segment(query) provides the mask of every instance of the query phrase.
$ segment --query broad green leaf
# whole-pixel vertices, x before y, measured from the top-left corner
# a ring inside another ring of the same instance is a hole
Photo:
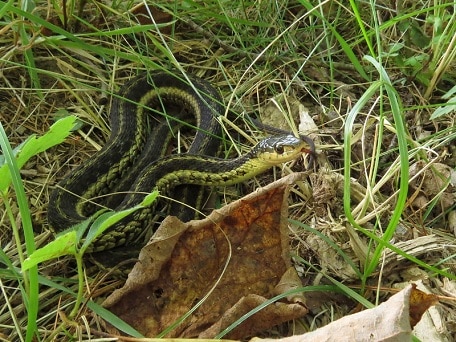
[[[17,164],[19,168],[22,168],[25,163],[32,157],[42,152],[51,147],[59,144],[63,142],[65,138],[69,136],[75,124],[76,120],[76,116],[69,116],[60,120],[59,120],[50,127],[49,131],[42,136],[38,138],[34,136],[30,137],[25,143],[21,145],[21,149],[18,151],[17,158]],[[2,165],[0,168],[0,191],[6,192],[11,182],[11,177],[7,165]]]
[[[438,118],[444,115],[446,115],[453,112],[456,112],[456,97],[450,99],[446,105],[437,107],[430,117],[430,120],[433,120]]]
[[[23,147],[31,138],[35,136],[36,135],[31,135],[24,141],[13,149],[13,153],[14,157],[17,157],[18,153],[21,151]],[[3,166],[6,162],[4,155],[0,155],[0,166]],[[0,175],[2,175],[1,172]]]
[[[65,234],[59,236],[53,241],[49,243],[45,246],[39,249],[34,252],[26,259],[22,265],[22,270],[26,271],[42,262],[70,254],[76,254],[76,249],[75,247],[77,243],[76,232],[75,230],[71,230]]]
[[[456,86],[453,86],[449,91],[442,96],[442,99],[448,99],[447,103],[446,104],[435,109],[430,118],[432,120],[433,120],[439,117],[456,111],[456,96],[453,95],[456,93]]]

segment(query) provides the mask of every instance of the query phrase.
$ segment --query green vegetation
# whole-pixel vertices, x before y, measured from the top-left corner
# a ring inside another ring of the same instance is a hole
[[[109,101],[121,84],[142,70],[165,69],[191,73],[207,79],[220,89],[228,112],[222,119],[227,156],[232,156],[262,137],[248,118],[256,115],[268,124],[281,125],[293,132],[300,126],[313,127],[304,133],[313,137],[320,153],[314,175],[294,187],[290,212],[296,266],[308,279],[321,281],[295,292],[336,291],[366,308],[384,299],[384,290],[396,282],[409,280],[401,271],[418,267],[428,278],[431,289],[439,295],[437,283],[456,280],[454,265],[456,120],[456,16],[453,3],[442,1],[403,1],[390,8],[392,2],[284,1],[159,1],[148,9],[132,1],[97,2],[93,1],[24,1],[0,1],[0,241],[2,248],[0,255],[0,340],[33,341],[90,339],[88,317],[94,312],[121,330],[137,338],[140,334],[99,305],[98,301],[122,283],[110,274],[85,270],[82,257],[87,244],[107,227],[104,219],[115,220],[127,213],[101,213],[81,249],[76,247],[83,234],[73,231],[54,240],[44,216],[50,191],[66,172],[98,150],[109,134],[107,116]],[[347,314],[350,308],[323,304],[320,317],[306,317],[297,323],[305,331]],[[433,256],[406,247],[425,235],[437,238],[421,249],[432,248]],[[333,258],[347,267],[337,270],[312,243],[316,241],[330,249]],[[267,108],[273,109],[274,122],[267,122]],[[298,116],[307,110],[311,115],[304,120]],[[400,267],[392,261],[396,256],[402,260]],[[299,103],[299,111],[291,110]],[[449,321],[455,318],[446,312]]]

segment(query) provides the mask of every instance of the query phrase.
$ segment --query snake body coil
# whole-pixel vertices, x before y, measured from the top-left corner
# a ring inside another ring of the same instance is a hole
[[[55,230],[60,231],[83,221],[103,207],[119,210],[129,208],[142,202],[146,194],[155,189],[165,193],[182,184],[213,185],[228,185],[241,182],[254,176],[275,165],[297,158],[304,152],[314,151],[311,142],[289,135],[266,138],[259,143],[248,153],[236,159],[227,160],[211,157],[218,148],[217,136],[221,133],[217,117],[222,111],[220,94],[207,82],[195,77],[178,78],[174,75],[163,72],[157,72],[150,75],[144,74],[136,77],[122,87],[112,105],[110,116],[112,133],[105,146],[89,160],[66,176],[52,192],[48,210],[48,221]],[[133,213],[111,227],[91,245],[91,251],[99,251],[130,243],[152,223],[154,205]],[[187,153],[166,156],[173,133],[194,120],[197,131]],[[165,113],[174,108],[172,117]]]

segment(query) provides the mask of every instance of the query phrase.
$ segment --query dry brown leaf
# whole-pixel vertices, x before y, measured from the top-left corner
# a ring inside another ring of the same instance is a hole
[[[412,340],[412,329],[411,322],[416,323],[424,312],[432,305],[437,304],[437,298],[433,295],[428,295],[421,291],[416,289],[416,285],[412,284],[391,297],[385,302],[374,308],[350,315],[344,317],[310,333],[279,339],[264,339],[254,338],[249,342],[298,342],[317,341],[321,342],[330,341],[346,342],[369,341],[376,341],[403,342]]]
[[[307,311],[301,304],[292,304],[278,302],[267,306],[255,314],[253,320],[248,320],[238,325],[234,331],[227,335],[227,338],[240,340],[257,332],[266,330],[280,323],[305,315]],[[267,299],[261,296],[251,294],[242,298],[222,315],[218,321],[199,335],[197,339],[205,339],[214,338],[218,333],[244,315],[264,303]]]
[[[274,295],[276,286],[290,266],[287,222],[289,185],[299,178],[300,174],[293,174],[219,210],[215,211],[206,219],[185,224],[173,217],[166,218],[148,245],[141,251],[139,259],[123,288],[114,292],[104,303],[106,307],[146,336],[155,336],[185,314],[210,292],[209,296],[195,312],[167,336],[172,337],[194,337],[199,336],[212,337],[247,312]],[[230,334],[229,338],[241,338],[291,319],[305,315],[307,310],[300,300],[297,304],[277,303],[250,318]],[[222,272],[227,262],[227,269]]]
[[[448,316],[448,307],[439,306],[437,307],[428,307],[423,303],[421,307],[420,311],[427,311],[419,313],[419,321],[413,327],[413,334],[421,341],[440,341],[442,342],[450,340],[444,335],[448,336],[450,331],[455,331],[454,327],[451,326],[451,320]],[[438,301],[436,300],[441,299],[431,293],[436,289],[432,289],[433,284],[427,280],[427,273],[426,276],[422,277],[415,282],[416,288],[431,296],[429,299]],[[412,320],[413,315],[412,313],[411,318]],[[431,303],[429,304],[433,305],[435,304]],[[424,269],[422,272],[425,273]]]
[[[289,291],[294,290],[302,286],[302,283],[294,267],[290,267],[283,275],[280,281],[275,288],[275,292],[277,295],[280,294],[285,293]],[[306,301],[304,296],[300,293],[287,296],[287,300],[291,303],[300,303],[304,306],[306,305]]]
[[[152,6],[148,5],[144,2],[145,3],[140,3],[130,10],[130,13],[134,15],[137,21],[142,25],[163,24],[171,22],[173,18],[171,14],[162,10],[162,9],[157,6]],[[161,33],[167,34],[171,34],[171,24],[161,28]]]
[[[410,308],[409,306],[410,314],[410,324],[413,328],[420,320],[425,311],[430,307],[437,304],[439,302],[437,296],[433,294],[428,294],[422,291],[417,289],[415,284],[412,284],[412,290],[410,296]]]

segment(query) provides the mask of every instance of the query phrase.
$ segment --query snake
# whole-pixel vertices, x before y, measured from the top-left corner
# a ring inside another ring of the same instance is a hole
[[[243,182],[275,166],[298,158],[304,153],[314,153],[313,140],[306,136],[295,136],[289,133],[270,136],[260,141],[248,152],[234,159],[224,159],[216,156],[220,144],[221,126],[219,120],[224,110],[220,93],[214,86],[204,79],[187,74],[180,74],[164,71],[150,71],[140,73],[124,84],[113,98],[109,115],[111,133],[103,147],[91,157],[66,175],[51,192],[48,208],[48,223],[57,232],[63,231],[88,219],[103,207],[118,211],[133,207],[142,202],[146,195],[156,189],[161,195],[173,193],[181,202],[194,204],[195,196],[192,186],[225,186]],[[133,212],[109,228],[90,245],[88,252],[98,252],[130,244],[152,224],[156,205],[154,201],[151,205]],[[194,128],[196,132],[186,152],[173,154],[168,153],[178,131],[187,127]],[[184,219],[189,220],[184,213]]]

